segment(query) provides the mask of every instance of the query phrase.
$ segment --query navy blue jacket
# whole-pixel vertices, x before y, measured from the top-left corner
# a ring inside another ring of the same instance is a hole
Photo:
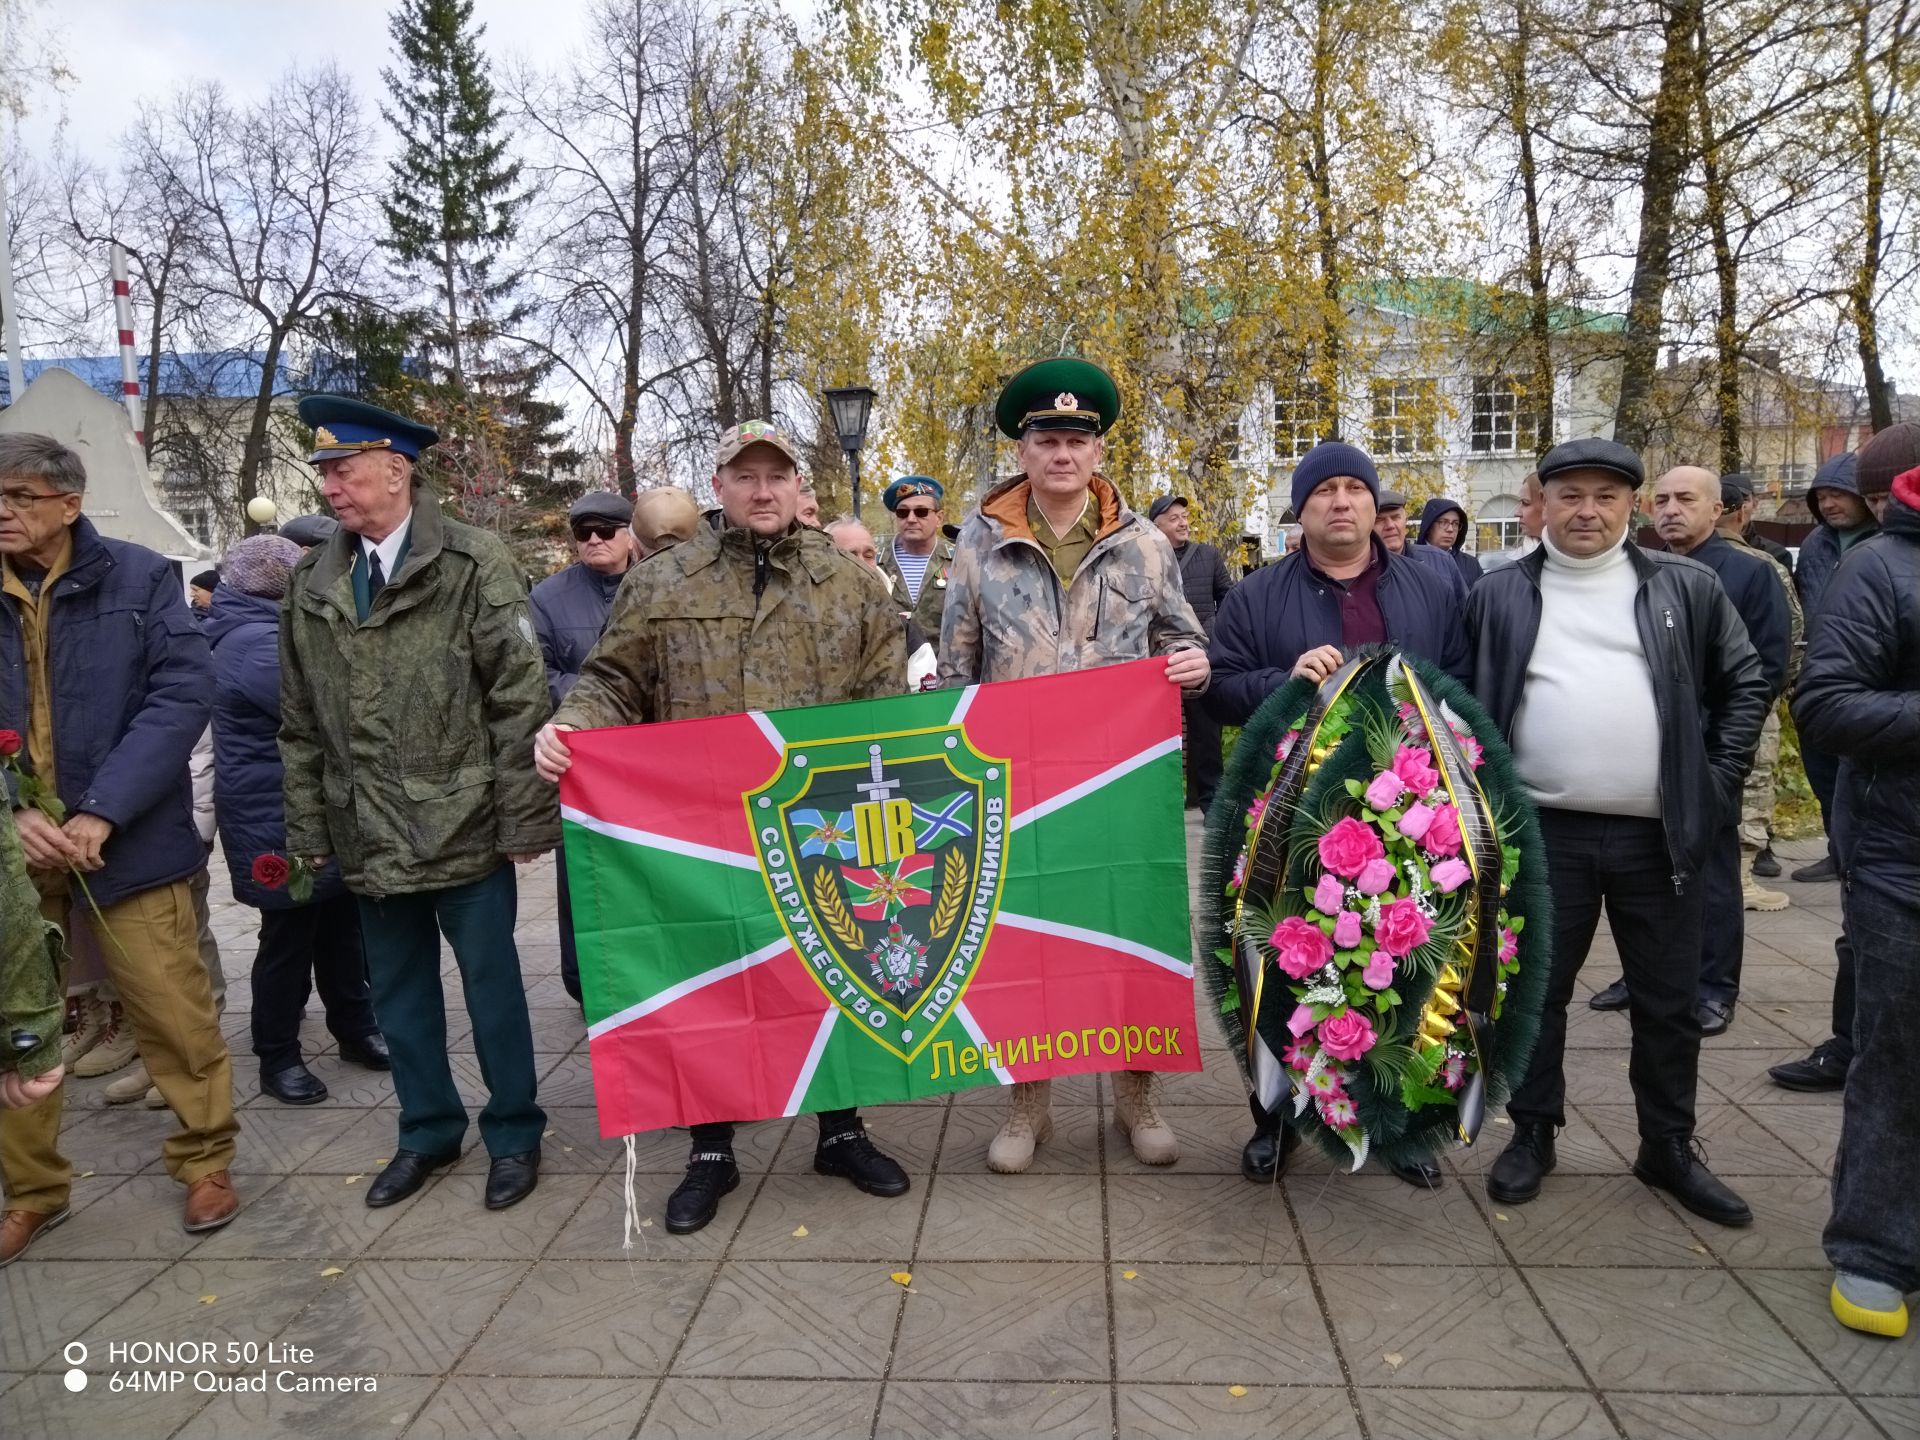
[[[1791,709],[1804,743],[1842,757],[1834,822],[1834,849],[1850,885],[1866,885],[1911,908],[1920,892],[1920,510],[1902,501],[1898,484],[1877,535],[1852,547],[1831,583],[1819,626],[1813,629]]]
[[[546,669],[550,697],[556,709],[577,682],[582,666],[606,627],[615,595],[628,572],[604,576],[578,562],[538,583],[531,592],[528,602]]]
[[[1448,553],[1430,545],[1408,541],[1404,553],[1410,558],[1426,566],[1451,589],[1457,600],[1463,603],[1469,584],[1463,572],[1459,570]]]
[[[196,873],[206,855],[194,824],[189,757],[211,714],[212,674],[207,642],[187,605],[170,561],[143,546],[102,537],[83,514],[72,526],[72,563],[51,587],[48,643],[57,790],[69,813],[91,812],[115,826],[103,849],[104,868],[85,877],[94,899],[102,906]],[[26,734],[29,728],[23,627],[15,599],[0,594],[0,726]]]
[[[1209,648],[1212,677],[1203,701],[1208,712],[1224,724],[1243,724],[1275,690],[1286,684],[1300,655],[1319,646],[1341,644],[1341,587],[1311,567],[1305,548],[1251,573],[1227,594],[1216,619]],[[1459,599],[1446,581],[1416,561],[1390,554],[1376,538],[1373,552],[1383,567],[1375,592],[1391,644],[1426,659],[1465,681],[1472,671]]]
[[[213,724],[216,823],[229,870],[234,898],[261,910],[294,908],[286,889],[268,890],[252,881],[252,862],[262,854],[286,854],[282,763],[277,741],[281,718],[279,645],[280,601],[237,591],[224,584],[216,589],[206,622],[215,673]],[[344,891],[336,866],[331,865],[316,879],[314,899],[325,899]]]
[[[1785,690],[1791,647],[1791,614],[1779,576],[1765,558],[1737,548],[1716,532],[1687,556],[1715,571],[1747,630],[1749,639],[1759,656],[1765,677],[1775,699]]]
[[[1435,522],[1446,513],[1457,513],[1460,518],[1459,531],[1451,547],[1439,552],[1447,555],[1458,570],[1466,586],[1470,588],[1483,576],[1483,568],[1477,559],[1463,550],[1470,523],[1466,510],[1457,502],[1445,497],[1436,497],[1428,500],[1424,505],[1415,539],[1416,544],[1436,551],[1427,538]]]

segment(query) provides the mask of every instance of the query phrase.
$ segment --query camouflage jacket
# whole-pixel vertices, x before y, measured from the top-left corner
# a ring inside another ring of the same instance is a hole
[[[336,856],[348,888],[373,897],[451,887],[483,879],[510,853],[540,851],[558,845],[559,823],[555,792],[532,768],[532,742],[551,710],[543,664],[529,617],[525,584],[504,544],[485,532],[443,518],[430,493],[416,490],[407,558],[376,598],[365,623],[357,623],[350,571],[357,536],[343,529],[307,554],[294,571],[281,624],[282,752],[288,852],[299,857]]]
[[[18,831],[10,816],[0,816],[0,1046],[0,1070],[13,1069],[26,1079],[41,1075],[60,1063],[65,1009],[57,928],[42,918],[37,891],[28,875]],[[19,1049],[17,1042],[31,1037],[36,1042]]]
[[[1749,543],[1741,536],[1721,531],[1722,536],[1732,545],[1767,561],[1772,567],[1784,588],[1790,616],[1790,637],[1786,693],[1790,695],[1797,680],[1805,647],[1806,633],[1804,609],[1790,570],[1770,552]]]
[[[692,538],[628,571],[601,639],[582,666],[578,682],[553,716],[556,723],[585,728],[685,719],[877,697],[901,692],[906,663],[902,622],[878,575],[865,564],[837,550],[825,533],[800,526],[768,545],[743,529],[703,526]]]
[[[912,602],[907,618],[938,648],[941,634],[943,612],[950,584],[949,577],[955,554],[953,543],[941,537],[930,555],[918,599]],[[897,603],[909,605],[906,583],[894,555],[893,545],[890,540],[880,544],[879,566],[893,581]]]
[[[940,646],[940,681],[946,686],[1029,677],[1090,668],[1188,648],[1205,649],[1207,638],[1186,599],[1173,547],[1146,519],[1127,508],[1111,482],[1096,474],[1092,487],[1101,511],[1097,540],[1067,586],[1062,587],[1045,552],[1033,537],[1026,518],[1030,487],[1024,475],[998,484],[963,521],[951,572]]]

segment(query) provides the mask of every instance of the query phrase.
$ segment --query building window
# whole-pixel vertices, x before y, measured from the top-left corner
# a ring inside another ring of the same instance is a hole
[[[1221,442],[1220,450],[1222,462],[1230,467],[1241,464],[1243,448],[1240,435],[1236,432]]]
[[[1399,457],[1428,453],[1436,448],[1435,418],[1437,385],[1432,378],[1397,380],[1373,380],[1370,387],[1372,408],[1371,447],[1376,456]]]
[[[1323,438],[1324,420],[1321,387],[1306,380],[1293,389],[1278,391],[1274,407],[1274,428],[1276,456],[1282,462],[1298,460]]]
[[[1477,454],[1515,454],[1532,442],[1537,425],[1537,418],[1520,387],[1511,376],[1475,376],[1472,391],[1470,450]]]
[[[1812,478],[1812,467],[1801,463],[1790,463],[1777,466],[1777,476],[1782,485],[1796,485],[1803,484]]]
[[[1477,520],[1477,553],[1486,554],[1518,546],[1524,538],[1519,519],[1520,500],[1516,495],[1505,494],[1494,497],[1481,507]]]

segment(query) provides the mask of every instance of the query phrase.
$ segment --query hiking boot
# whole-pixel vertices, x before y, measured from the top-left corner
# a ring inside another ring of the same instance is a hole
[[[153,1087],[151,1079],[144,1064],[138,1064],[124,1075],[114,1080],[103,1089],[102,1095],[107,1105],[125,1105],[141,1101]]]
[[[1835,1040],[1830,1039],[1815,1048],[1808,1057],[1770,1067],[1767,1073],[1774,1083],[1789,1090],[1806,1093],[1838,1092],[1844,1089],[1851,1058],[1841,1052]]]
[[[1790,907],[1791,899],[1786,894],[1763,887],[1755,881],[1757,851],[1743,849],[1741,871],[1742,901],[1744,909],[1761,912],[1777,912]]]
[[[1114,1094],[1114,1120],[1117,1129],[1126,1136],[1137,1159],[1145,1165],[1160,1166],[1174,1163],[1179,1157],[1178,1140],[1154,1103],[1157,1078],[1154,1072],[1118,1071],[1111,1075]]]
[[[64,1033],[62,1043],[62,1062],[69,1074],[73,1073],[76,1063],[99,1043],[111,1018],[111,1007],[99,998],[96,992],[89,990],[70,998],[68,1004],[69,1027]]]
[[[114,1001],[109,1004],[110,1014],[106,1028],[95,1045],[73,1065],[71,1072],[76,1078],[93,1078],[114,1073],[135,1062],[138,1057],[137,1043],[120,1002]]]
[[[898,1163],[875,1146],[862,1125],[856,1124],[853,1129],[818,1139],[813,1165],[816,1173],[848,1179],[858,1190],[888,1199],[906,1193],[910,1188],[909,1177]]]
[[[673,1234],[690,1234],[705,1228],[716,1215],[720,1199],[739,1186],[740,1176],[735,1158],[730,1150],[694,1151],[690,1156],[685,1175],[668,1199],[665,1211],[666,1229]]]
[[[1017,1082],[1010,1088],[1007,1115],[1002,1127],[989,1144],[988,1167],[997,1173],[1022,1173],[1030,1167],[1036,1146],[1051,1139],[1053,1131],[1050,1109],[1051,1080]]]
[[[1739,1227],[1751,1224],[1754,1217],[1746,1202],[1709,1172],[1700,1143],[1691,1137],[1674,1136],[1658,1140],[1642,1140],[1633,1169],[1634,1175],[1648,1185],[1669,1192],[1686,1210],[1723,1226]]]
[[[1487,1177],[1486,1188],[1490,1197],[1502,1203],[1521,1204],[1538,1197],[1544,1178],[1557,1164],[1553,1126],[1528,1122],[1515,1122],[1515,1133],[1507,1148],[1491,1167]]]

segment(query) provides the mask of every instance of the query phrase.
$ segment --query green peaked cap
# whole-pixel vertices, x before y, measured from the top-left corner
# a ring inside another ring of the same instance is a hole
[[[1000,432],[1017,440],[1028,428],[1075,429],[1103,436],[1119,418],[1121,403],[1117,386],[1111,375],[1096,363],[1072,357],[1061,357],[1035,362],[1014,375],[1002,390],[994,413]]]

